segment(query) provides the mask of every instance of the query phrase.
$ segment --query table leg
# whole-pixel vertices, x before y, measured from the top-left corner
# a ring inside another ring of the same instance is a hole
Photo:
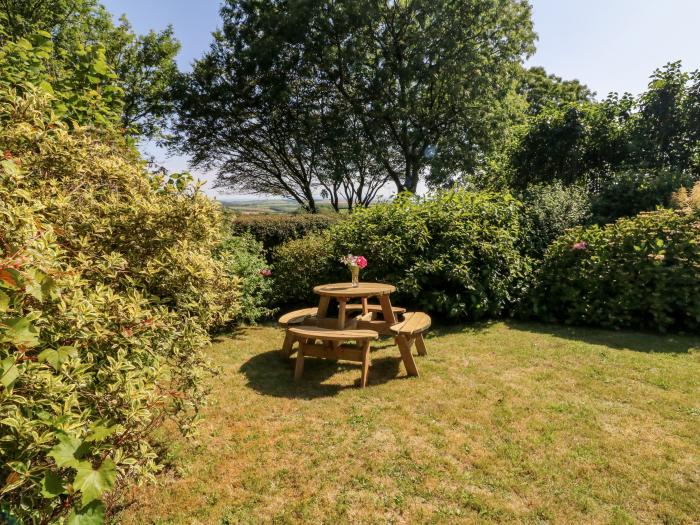
[[[317,312],[317,318],[321,319],[326,317],[330,299],[330,297],[326,296],[321,296],[318,307]]]
[[[345,324],[346,308],[347,298],[342,297],[338,297],[337,300],[339,304],[338,323],[338,329],[341,330],[345,328]]]
[[[382,313],[385,321],[389,327],[397,323],[397,321],[394,315],[389,295],[381,295],[379,298],[382,309]]]
[[[362,310],[362,314],[365,315],[368,313],[368,301],[367,297],[363,297],[361,298]]]
[[[367,384],[369,367],[370,365],[370,341],[364,341],[362,348],[362,369],[360,383],[360,387],[364,388]]]

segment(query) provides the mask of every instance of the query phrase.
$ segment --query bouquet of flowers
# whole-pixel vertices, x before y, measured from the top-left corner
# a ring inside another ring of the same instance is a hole
[[[352,286],[355,287],[359,286],[359,270],[364,269],[367,265],[367,260],[361,255],[357,256],[350,254],[341,257],[340,261],[344,264],[349,267],[351,271],[352,281]]]

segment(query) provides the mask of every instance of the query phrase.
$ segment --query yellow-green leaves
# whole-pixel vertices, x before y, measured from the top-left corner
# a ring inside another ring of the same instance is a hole
[[[15,358],[11,355],[0,361],[0,383],[5,389],[9,390],[20,375],[20,371],[15,362]]]
[[[16,346],[32,347],[38,345],[39,331],[28,316],[22,317],[8,318],[0,320],[0,342],[9,342]]]
[[[39,362],[47,362],[53,369],[57,371],[61,369],[61,367],[69,358],[77,356],[77,350],[71,346],[62,346],[57,349],[47,349],[41,352],[38,356]]]

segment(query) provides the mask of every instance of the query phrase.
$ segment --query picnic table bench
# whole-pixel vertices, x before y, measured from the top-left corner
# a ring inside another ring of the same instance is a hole
[[[392,336],[397,344],[408,375],[418,376],[418,370],[411,351],[414,343],[419,355],[427,354],[422,334],[431,326],[430,316],[422,312],[406,312],[405,308],[392,306],[389,295],[396,290],[393,285],[381,283],[362,283],[354,287],[349,283],[333,283],[314,287],[314,292],[320,296],[319,306],[293,311],[280,317],[279,324],[285,328],[285,337],[281,353],[286,358],[294,353],[293,345],[298,343],[295,373],[296,381],[302,377],[305,357],[316,357],[328,359],[340,359],[363,364],[359,386],[365,387],[370,363],[370,342],[382,335]],[[338,303],[338,318],[327,317],[331,299]],[[378,298],[379,305],[369,303],[370,298]],[[360,304],[348,304],[349,300],[360,300]],[[377,319],[379,313],[383,318]]]

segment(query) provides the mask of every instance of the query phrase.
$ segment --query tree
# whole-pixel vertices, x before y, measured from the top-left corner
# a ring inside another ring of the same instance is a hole
[[[81,55],[101,49],[102,59],[117,76],[113,84],[122,89],[121,123],[131,134],[147,138],[156,138],[166,124],[172,108],[170,87],[177,73],[175,57],[180,47],[170,27],[160,32],[152,31],[142,36],[135,35],[126,18],[122,17],[119,24],[115,25],[109,12],[95,0],[0,0],[0,44],[26,39],[39,31],[47,31],[53,42],[52,55],[45,57],[49,70],[53,73],[49,83],[61,82],[62,78],[72,75],[73,63],[81,61]]]
[[[523,68],[521,77],[518,87],[518,92],[526,99],[528,106],[527,115],[536,115],[540,113],[547,107],[561,107],[574,103],[593,102],[595,94],[585,85],[576,80],[565,80],[553,74],[548,74],[544,68],[536,66],[527,69]]]
[[[415,191],[422,176],[437,185],[464,171],[477,169],[501,141],[510,115],[509,96],[514,90],[515,73],[523,56],[532,51],[534,38],[528,3],[520,0],[392,1],[367,0],[287,2],[271,0],[228,0],[222,8],[223,27],[210,50],[179,89],[175,149],[192,155],[196,164],[217,166],[222,186],[256,192],[289,195],[310,209],[314,187],[320,185],[333,200],[337,191],[363,204],[385,178],[393,182],[398,191]],[[359,181],[371,172],[373,184]],[[364,188],[364,197],[356,195],[359,187]]]

